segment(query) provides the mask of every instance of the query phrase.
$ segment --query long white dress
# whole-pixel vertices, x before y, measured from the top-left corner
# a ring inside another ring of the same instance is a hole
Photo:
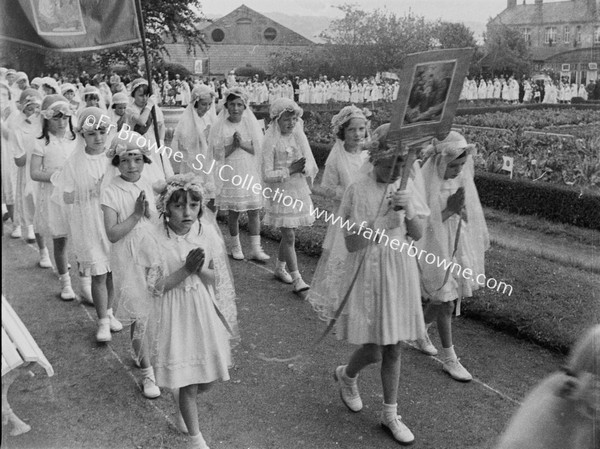
[[[34,222],[34,227],[38,233],[55,238],[60,237],[66,237],[69,233],[69,225],[68,218],[70,206],[58,200],[54,194],[55,188],[51,182],[37,182],[35,198],[36,198]],[[43,160],[42,165],[45,170],[50,171],[61,169],[77,145],[75,140],[70,139],[70,133],[67,132],[67,136],[63,138],[58,138],[50,133],[47,145],[44,138],[36,140],[32,154],[42,157]]]
[[[272,194],[266,202],[265,207],[266,212],[262,223],[278,227],[295,228],[299,226],[311,226],[316,218],[310,212],[312,207],[311,192],[307,178],[311,179],[311,184],[318,171],[306,137],[302,128],[303,125],[301,119],[296,125],[293,132],[286,136],[280,133],[278,122],[274,120],[267,131],[264,144],[262,165],[264,184],[273,191],[279,191],[284,192],[283,197],[277,198]],[[293,162],[303,157],[306,159],[304,172],[290,175],[289,168]]]
[[[218,286],[207,283],[196,274],[192,274],[174,288],[161,295],[154,296],[152,318],[155,324],[149,327],[149,339],[151,347],[151,361],[158,385],[162,387],[178,388],[193,384],[200,384],[229,379],[228,368],[231,364],[231,353],[229,340],[233,335],[232,324],[225,319],[223,312],[219,309],[216,295]],[[166,230],[165,226],[161,224],[156,232],[158,246],[151,250],[155,253],[149,256],[160,255],[162,276],[167,276],[181,268],[184,264],[188,253],[195,248],[202,248],[205,253],[205,266],[214,266],[218,251],[223,252],[222,240],[208,220],[202,220],[202,227],[196,222],[187,234],[180,236]],[[230,294],[234,294],[233,285],[229,279]]]
[[[139,247],[139,243],[145,234],[153,225],[150,219],[143,216],[126,236],[112,244],[110,255],[110,265],[113,272],[113,279],[115,299],[115,316],[125,324],[136,322],[136,334],[133,339],[141,339],[144,334],[150,308],[150,304],[143,296],[139,295],[139,286],[145,282],[145,273],[143,269],[133,270],[131,263]],[[149,205],[151,218],[156,220],[157,214],[151,181],[143,176],[135,183],[126,181],[120,176],[113,177],[101,191],[100,204],[115,211],[117,215],[117,223],[122,223],[134,212],[136,200],[143,190]]]
[[[263,197],[260,191],[256,192],[252,187],[256,183],[262,184],[261,170],[263,135],[253,114],[247,108],[241,122],[233,123],[227,119],[229,115],[224,109],[210,132],[209,141],[210,150],[220,166],[214,181],[221,185],[217,186],[216,204],[220,210],[232,210],[240,212],[259,209],[263,206]],[[233,135],[237,130],[240,134],[243,142],[252,142],[254,153],[253,155],[238,147],[235,151],[225,158],[225,146],[232,144],[233,140]]]
[[[374,171],[369,171],[348,187],[342,201],[339,213],[343,220],[348,220],[348,226],[354,225],[351,230],[357,232],[361,223],[374,223],[373,233],[379,230],[379,235],[386,234],[381,243],[371,243],[366,247],[354,252],[343,251],[340,245],[333,244],[332,251],[325,249],[317,271],[323,275],[314,280],[307,300],[324,320],[332,319],[347,294],[348,300],[336,323],[336,336],[357,345],[370,343],[380,345],[389,345],[422,337],[425,331],[421,302],[418,267],[414,258],[408,255],[409,244],[405,222],[405,212],[392,210],[387,198],[398,189],[399,182],[388,184],[376,182]],[[423,217],[429,215],[429,210],[419,196],[415,195],[412,201],[418,216]],[[345,232],[340,229],[334,240],[344,239]],[[366,232],[363,228],[362,237],[373,239]],[[407,189],[414,191],[413,183],[409,181]],[[350,284],[356,276],[354,287]],[[379,207],[384,196],[383,207]]]
[[[85,142],[79,137],[79,144],[65,164],[57,179],[57,190],[63,194],[71,195],[73,200],[69,213],[69,219],[73,249],[79,266],[79,272],[89,276],[101,275],[111,271],[110,264],[110,256],[111,244],[106,234],[100,202],[100,194],[102,182],[108,167],[109,162],[104,152],[96,155],[90,155],[85,152]],[[64,202],[64,197],[60,199]]]

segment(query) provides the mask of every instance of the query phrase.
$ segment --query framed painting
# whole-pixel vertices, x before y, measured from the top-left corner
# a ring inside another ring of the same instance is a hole
[[[443,140],[451,129],[464,79],[467,74],[470,60],[474,50],[470,48],[437,50],[413,54],[409,54],[404,60],[399,74],[400,86],[397,99],[393,108],[388,140],[399,140],[407,144],[415,144],[424,142],[433,137]]]

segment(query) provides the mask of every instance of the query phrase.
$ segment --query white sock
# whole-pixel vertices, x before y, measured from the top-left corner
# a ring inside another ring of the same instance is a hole
[[[192,447],[201,449],[202,448],[206,448],[208,447],[205,440],[204,439],[202,433],[200,432],[199,434],[195,435],[190,435],[190,442],[192,445]]]
[[[276,268],[279,269],[285,269],[286,263],[287,262],[283,261],[277,260],[276,263]]]
[[[50,256],[49,255],[48,248],[46,247],[42,248],[44,249],[39,249],[40,257]]]
[[[141,368],[141,373],[144,378],[148,377],[155,381],[155,378],[153,368],[151,365],[150,367],[146,368]]]
[[[230,236],[231,240],[230,240],[232,248],[237,247],[241,247],[241,246],[239,238],[239,233],[238,235],[232,236]]]
[[[395,420],[397,416],[397,403],[393,404],[388,404],[384,403],[382,412],[383,420],[386,422],[390,422]]]
[[[250,235],[250,241],[252,248],[260,248],[261,236],[259,235]]]
[[[291,271],[290,274],[293,280],[300,279],[301,277],[301,276],[298,270],[294,270],[296,271]]]
[[[454,346],[452,346],[448,348],[441,348],[441,353],[443,361],[444,360],[453,360],[457,359],[457,357],[454,350]]]
[[[113,310],[112,308],[108,308],[107,311],[107,316],[112,317],[114,317]]]

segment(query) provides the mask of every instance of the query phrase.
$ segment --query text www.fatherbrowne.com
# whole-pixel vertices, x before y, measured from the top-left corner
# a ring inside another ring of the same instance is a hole
[[[461,276],[466,280],[474,280],[477,284],[510,296],[513,290],[512,285],[499,281],[494,278],[488,278],[482,273],[474,273],[470,268],[464,268],[457,263],[416,247],[413,242],[402,242],[395,238],[390,238],[384,230],[369,228],[366,221],[358,224],[326,210],[322,210],[309,204],[309,213],[317,219],[322,220],[332,226],[338,226],[344,231],[357,234],[374,243],[388,246],[393,250],[402,252],[406,251],[409,256],[416,258],[419,263],[423,259],[427,264],[436,266],[450,272],[451,275]],[[200,174],[217,176],[222,182],[229,182],[237,187],[251,191],[255,194],[261,194],[265,199],[280,203],[287,207],[291,207],[299,211],[304,210],[304,203],[299,199],[286,194],[284,190],[264,186],[254,180],[253,176],[238,174],[232,166],[225,164],[218,164],[213,159],[209,165],[204,155],[198,154],[190,165],[196,171]],[[150,143],[150,150],[179,162],[190,163],[184,160],[184,154],[163,145],[159,146],[153,142],[149,142],[142,136],[132,133],[130,127],[126,125],[118,133],[121,139],[135,138],[144,141],[136,143],[143,147]],[[86,125],[99,127],[103,125],[108,125],[108,130],[116,125],[110,123],[110,117],[103,115],[96,124],[95,117],[89,116],[92,122],[86,121]]]

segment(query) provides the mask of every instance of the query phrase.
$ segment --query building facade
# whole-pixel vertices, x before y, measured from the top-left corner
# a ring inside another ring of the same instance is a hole
[[[491,24],[506,25],[521,32],[530,47],[532,58],[537,70],[549,70],[560,74],[562,78],[568,78],[571,83],[587,83],[598,78],[598,66],[600,66],[600,0],[567,0],[555,2],[545,2],[541,0],[517,0],[507,0],[507,8],[492,20]]]
[[[294,50],[306,51],[314,42],[269,18],[243,5],[227,15],[207,25],[200,30],[207,45],[206,50],[196,50],[196,56],[187,54],[185,45],[180,43],[172,43],[166,45],[169,55],[165,59],[171,62],[180,64],[199,75],[223,77],[233,70],[243,67],[250,67],[261,70],[270,75],[270,60],[271,54],[276,53],[284,47]]]

